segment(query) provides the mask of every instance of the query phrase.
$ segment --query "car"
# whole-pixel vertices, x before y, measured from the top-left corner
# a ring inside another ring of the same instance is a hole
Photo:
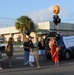
[[[1,44],[0,42],[0,51],[3,53],[5,53],[5,48],[6,44]]]
[[[46,49],[45,54],[47,59],[50,59],[51,57],[50,49],[48,44],[49,42],[47,41],[50,41],[50,37],[56,37],[56,39],[58,43],[61,47],[60,52],[59,50],[59,54],[60,58],[63,58],[67,60],[74,56],[74,46],[69,46],[71,47],[66,48],[66,46],[63,40],[63,37],[65,36],[62,36],[59,34],[52,32],[50,33],[52,34],[46,35],[44,42],[45,40],[45,51]]]

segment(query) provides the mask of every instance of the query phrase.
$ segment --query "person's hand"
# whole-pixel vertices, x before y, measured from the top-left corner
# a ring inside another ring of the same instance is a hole
[[[54,56],[55,55],[51,56],[54,57]]]

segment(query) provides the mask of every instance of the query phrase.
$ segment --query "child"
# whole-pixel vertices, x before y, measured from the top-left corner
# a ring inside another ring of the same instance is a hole
[[[56,50],[53,55],[54,61],[56,66],[59,66],[59,52],[60,48],[58,47],[56,47]]]
[[[30,48],[29,60],[30,67],[31,66],[35,66],[33,64],[35,60],[34,59],[34,55],[33,50],[34,49]]]

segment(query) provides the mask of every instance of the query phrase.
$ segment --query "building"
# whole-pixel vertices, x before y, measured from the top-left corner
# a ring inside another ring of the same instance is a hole
[[[2,37],[5,37],[5,41],[7,41],[9,37],[13,37],[15,42],[19,41],[23,41],[23,35],[17,30],[16,29],[14,25],[13,27],[1,28],[0,29],[0,35],[2,40]],[[30,36],[31,35],[33,38],[34,36],[33,42],[36,42],[36,36],[35,32],[31,32]],[[28,37],[27,35],[26,37]]]
[[[37,23],[38,27],[36,28],[41,29],[53,31],[55,31],[63,35],[74,35],[74,24],[70,23],[61,23],[56,26],[53,22],[49,21],[45,22]]]
[[[55,24],[54,26],[54,23],[50,21],[46,21],[48,22],[44,22],[38,23],[35,25],[36,29],[35,27],[36,31],[38,29],[48,30],[52,31],[56,31],[61,34],[64,35],[74,35],[74,24],[70,23],[61,23],[56,26]],[[23,41],[23,37],[21,33],[17,30],[16,29],[14,25],[13,27],[1,28],[0,29],[0,36],[5,37],[6,42],[7,41],[9,37],[13,37],[14,39],[14,41],[19,41],[17,40]],[[36,40],[36,33],[35,32],[31,32],[30,36],[31,35],[33,37],[34,37],[33,41],[35,44]],[[26,35],[26,37],[27,37],[27,36]]]

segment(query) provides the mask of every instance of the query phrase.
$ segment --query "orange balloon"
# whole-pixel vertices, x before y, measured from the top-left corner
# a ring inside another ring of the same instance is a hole
[[[54,14],[58,14],[60,11],[60,7],[57,5],[55,5],[53,9]]]

